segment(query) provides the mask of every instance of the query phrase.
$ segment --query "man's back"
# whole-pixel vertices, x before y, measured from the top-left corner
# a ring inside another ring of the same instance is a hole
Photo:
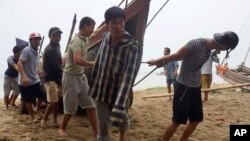
[[[195,39],[188,42],[186,45],[188,48],[189,54],[184,57],[182,63],[179,76],[178,75],[177,81],[189,87],[196,87],[200,86],[200,77],[201,73],[200,70],[202,66],[207,60],[209,57],[211,51],[207,44],[207,43],[206,39],[200,38],[199,39]]]

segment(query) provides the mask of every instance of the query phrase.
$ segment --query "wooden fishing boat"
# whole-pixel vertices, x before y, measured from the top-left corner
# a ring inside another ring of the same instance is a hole
[[[217,74],[223,79],[231,84],[249,83],[250,83],[250,68],[246,66],[245,67],[245,63],[247,59],[250,49],[250,45],[249,47],[244,60],[238,67],[239,68],[230,69],[227,65],[229,64],[225,63],[224,65],[224,61],[223,59],[222,65],[217,66]],[[250,90],[250,86],[246,86],[245,89]],[[228,57],[224,58],[227,59],[227,58]]]
[[[227,68],[227,66],[219,67],[217,67],[217,72],[218,72],[217,74],[223,79],[231,84],[248,83],[250,83],[250,68],[247,67],[243,64],[242,64],[237,67],[239,68],[231,69]],[[245,86],[247,87],[243,87],[250,90],[250,87],[249,86]]]

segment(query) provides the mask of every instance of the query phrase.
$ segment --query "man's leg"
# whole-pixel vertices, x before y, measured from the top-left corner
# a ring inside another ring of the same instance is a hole
[[[13,94],[10,105],[16,108],[18,108],[16,104],[15,103],[16,100],[18,96],[17,94]]]
[[[47,106],[42,119],[41,122],[41,127],[46,128],[47,128],[47,122],[49,115],[53,110],[54,113],[54,109],[57,104],[55,103],[57,102],[50,102]]]
[[[20,90],[18,84],[16,80],[13,80],[12,83],[13,88],[11,89],[13,90],[12,94],[11,101],[10,100],[11,104],[10,102],[11,106],[12,106],[16,108],[18,108],[16,104],[15,103],[16,99],[17,99],[20,92]]]
[[[119,141],[127,141],[125,137],[125,131],[120,131],[119,137]]]
[[[9,106],[9,96],[4,96],[4,100],[5,108],[4,110],[8,110],[9,108],[8,104]]]
[[[95,108],[88,108],[87,111],[88,120],[89,120],[91,126],[93,131],[94,137],[96,137],[98,133],[97,122],[96,112]]]
[[[172,121],[171,125],[168,126],[165,132],[163,139],[163,141],[169,141],[170,139],[176,131],[178,127],[180,124],[174,123]]]
[[[168,86],[168,94],[171,94],[171,86]],[[172,100],[172,96],[169,96],[169,100]]]
[[[13,90],[9,98],[8,104],[11,104],[11,102],[13,98],[14,93]]]
[[[167,86],[168,94],[171,94],[171,80],[167,80]],[[172,96],[169,96],[169,100],[172,100]]]
[[[68,114],[64,114],[63,119],[61,125],[59,129],[59,134],[62,136],[68,136],[68,134],[66,132],[66,128],[70,119],[71,119],[72,115]]]
[[[3,110],[8,110],[9,107],[9,103],[10,101],[9,97],[11,90],[10,78],[9,77],[5,75],[4,80],[4,86],[3,84],[4,92],[4,99],[5,109]]]
[[[189,121],[184,130],[181,136],[180,141],[186,141],[196,128],[199,123],[199,122],[203,121],[203,110],[202,105],[201,88],[199,87],[195,88],[193,88],[191,92],[193,94],[191,98],[190,104],[189,117]]]
[[[58,107],[59,105],[57,101],[56,103],[53,104],[55,104],[52,109],[53,111],[53,126],[58,128],[60,125],[57,120],[58,110],[59,108]]]
[[[36,123],[34,122],[39,122],[35,119],[34,114],[35,114],[32,103],[28,102],[24,102],[26,103],[26,106],[31,118],[31,122]]]
[[[200,122],[188,122],[188,123],[185,128],[180,139],[180,141],[187,141],[189,137],[193,132],[196,128],[199,123]]]
[[[208,100],[208,91],[205,91],[204,93],[204,97],[203,102],[207,102]]]
[[[100,141],[110,141],[109,130],[109,120],[110,112],[109,107],[107,103],[99,102],[100,101],[95,101],[96,112],[97,114],[98,127],[98,131],[97,140]]]
[[[40,110],[40,109],[43,99],[38,99],[37,97],[36,102],[36,104],[35,111],[38,116],[38,119],[41,120],[43,115],[42,114]]]

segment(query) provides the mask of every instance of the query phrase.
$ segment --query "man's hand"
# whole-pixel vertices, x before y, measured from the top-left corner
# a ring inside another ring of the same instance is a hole
[[[174,71],[174,77],[177,77],[178,75],[177,71]]]
[[[25,88],[26,87],[29,85],[29,79],[28,81],[27,77],[23,77],[22,80],[22,84]]]
[[[163,62],[155,59],[151,59],[153,60],[149,60],[147,63],[150,65],[148,66],[153,66],[154,65],[158,67],[158,68],[163,66],[165,64]]]

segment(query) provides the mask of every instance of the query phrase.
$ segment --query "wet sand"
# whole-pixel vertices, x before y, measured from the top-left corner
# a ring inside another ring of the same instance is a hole
[[[189,139],[191,141],[229,141],[229,124],[250,124],[250,93],[233,90],[218,90],[209,94],[209,101],[203,105],[204,113],[204,121],[199,124],[197,128]],[[50,140],[59,141],[66,141],[70,140],[75,141],[93,141],[97,140],[93,136],[87,118],[83,115],[74,116],[71,120],[66,131],[71,135],[68,137],[61,137],[58,133],[58,129],[51,126],[46,129],[41,128],[40,123],[29,123],[29,119],[28,115],[19,113],[19,109],[11,108],[7,111],[4,111],[3,101],[1,98],[0,117],[0,141],[31,141],[35,140],[52,141]],[[131,119],[131,127],[127,134],[129,141],[158,141],[162,140],[163,135],[167,126],[170,124],[172,115],[172,101],[169,101],[168,97],[154,98],[143,99],[144,96],[165,94],[166,90],[163,88],[153,88],[147,90],[135,92],[134,97],[134,102],[129,112]],[[111,141],[118,141],[118,132],[115,128],[111,128]],[[174,141],[178,139],[185,126],[181,125],[175,134],[172,139]],[[59,116],[59,121],[62,121],[62,113]],[[51,125],[51,116],[48,124]]]

